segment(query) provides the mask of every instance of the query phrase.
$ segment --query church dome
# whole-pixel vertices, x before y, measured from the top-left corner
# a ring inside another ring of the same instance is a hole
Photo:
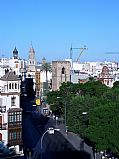
[[[13,51],[13,56],[15,59],[18,58],[18,51],[15,46],[15,49]]]

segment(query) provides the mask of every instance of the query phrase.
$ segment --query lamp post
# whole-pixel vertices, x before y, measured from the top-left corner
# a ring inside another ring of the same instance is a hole
[[[67,135],[67,111],[66,106],[67,108],[66,98],[65,101],[65,131]]]
[[[46,133],[53,134],[56,132],[54,131],[60,131],[60,129],[56,129],[51,127],[52,128],[49,128],[45,131],[41,137],[41,144],[40,142],[41,148],[41,159],[42,159],[42,154],[43,142],[44,137]]]
[[[86,123],[86,118],[87,112],[82,112],[83,117],[82,121],[83,123],[81,124],[84,124],[83,130],[84,128],[85,130],[85,123],[86,125],[85,121]],[[80,147],[83,152],[85,149],[85,145],[84,140],[83,138],[81,141]],[[84,136],[82,137],[84,138]]]

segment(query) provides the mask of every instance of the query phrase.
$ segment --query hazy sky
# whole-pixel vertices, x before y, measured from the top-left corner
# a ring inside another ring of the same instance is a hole
[[[84,51],[79,61],[84,61],[115,60],[119,61],[119,55],[104,54],[109,51],[115,52],[119,52],[119,0],[0,0],[0,57],[3,54],[8,57],[12,57],[12,52],[15,46],[16,46],[19,52],[19,56],[22,58],[28,59],[28,52],[31,45],[31,41],[36,52],[36,56],[38,61],[42,61],[43,55],[48,61],[60,59],[69,58],[71,42],[73,47],[83,47],[85,44],[88,48],[88,50]],[[73,52],[73,59],[76,60],[80,52],[78,49]]]

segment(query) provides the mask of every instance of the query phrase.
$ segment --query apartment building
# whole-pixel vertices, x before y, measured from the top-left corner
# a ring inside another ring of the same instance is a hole
[[[17,75],[12,71],[10,71],[5,74],[5,75],[0,78],[0,140],[4,141],[5,145],[14,146],[19,145],[19,147],[22,143],[22,135],[21,137],[22,131],[22,110],[20,107],[20,86],[21,82]]]

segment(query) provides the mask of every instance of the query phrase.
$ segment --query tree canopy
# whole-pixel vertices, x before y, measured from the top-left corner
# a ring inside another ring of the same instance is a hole
[[[51,105],[51,109],[57,111],[58,114],[57,110],[61,109],[63,111],[59,111],[60,115],[60,116],[64,116],[65,111],[64,107],[65,100],[66,102],[67,124],[69,130],[74,132],[78,134],[85,139],[85,140],[90,141],[91,144],[95,145],[96,150],[99,151],[104,151],[108,149],[119,154],[119,100],[119,90],[118,83],[115,83],[114,87],[110,88],[104,85],[99,81],[91,80],[90,79],[87,83],[83,84],[74,84],[70,82],[66,83],[63,83],[58,91],[49,92],[48,96],[48,100],[49,104],[53,104],[55,105]],[[59,97],[58,99],[56,98]]]

